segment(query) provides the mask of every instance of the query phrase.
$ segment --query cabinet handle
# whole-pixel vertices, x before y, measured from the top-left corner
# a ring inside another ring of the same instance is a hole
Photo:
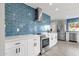
[[[22,43],[20,43],[15,43],[15,45],[18,45]]]
[[[20,48],[17,48],[16,51],[16,53],[20,53]]]
[[[37,43],[34,43],[34,46],[37,46]]]
[[[20,47],[19,49],[19,54],[20,52]]]
[[[17,52],[18,49],[16,49],[16,53],[18,53],[18,50]]]

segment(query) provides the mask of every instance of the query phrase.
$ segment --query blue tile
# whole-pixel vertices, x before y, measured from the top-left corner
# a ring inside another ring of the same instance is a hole
[[[42,20],[41,22],[34,21],[35,17],[35,9],[29,6],[22,3],[17,4],[19,3],[6,3],[5,6],[5,22],[6,26],[5,31],[6,34],[4,35],[8,36],[12,36],[21,35],[34,34],[35,33],[47,31],[47,29],[44,29],[46,28],[44,27],[49,25],[48,30],[50,27],[50,16],[47,15],[43,13]],[[17,30],[18,28],[18,32]]]

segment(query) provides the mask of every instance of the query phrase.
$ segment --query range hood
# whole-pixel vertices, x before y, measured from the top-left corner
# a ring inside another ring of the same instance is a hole
[[[37,21],[41,21],[42,16],[42,12],[43,14],[41,7],[40,9],[39,7],[35,9],[35,20]]]

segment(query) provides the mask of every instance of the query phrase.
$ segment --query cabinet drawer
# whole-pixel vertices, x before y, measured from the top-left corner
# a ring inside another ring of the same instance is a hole
[[[16,41],[12,42],[6,42],[5,46],[5,50],[6,49],[19,46],[24,45],[24,41],[22,40],[20,41],[18,41],[14,42]]]
[[[23,56],[25,55],[25,51],[24,46],[17,46],[19,47],[15,47],[7,48],[5,51],[5,55],[8,56],[20,56],[18,55]]]

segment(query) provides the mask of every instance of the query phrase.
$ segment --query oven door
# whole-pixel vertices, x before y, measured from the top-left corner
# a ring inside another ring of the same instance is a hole
[[[46,39],[42,39],[42,48],[44,48],[48,46],[49,46],[49,38],[44,38]]]

